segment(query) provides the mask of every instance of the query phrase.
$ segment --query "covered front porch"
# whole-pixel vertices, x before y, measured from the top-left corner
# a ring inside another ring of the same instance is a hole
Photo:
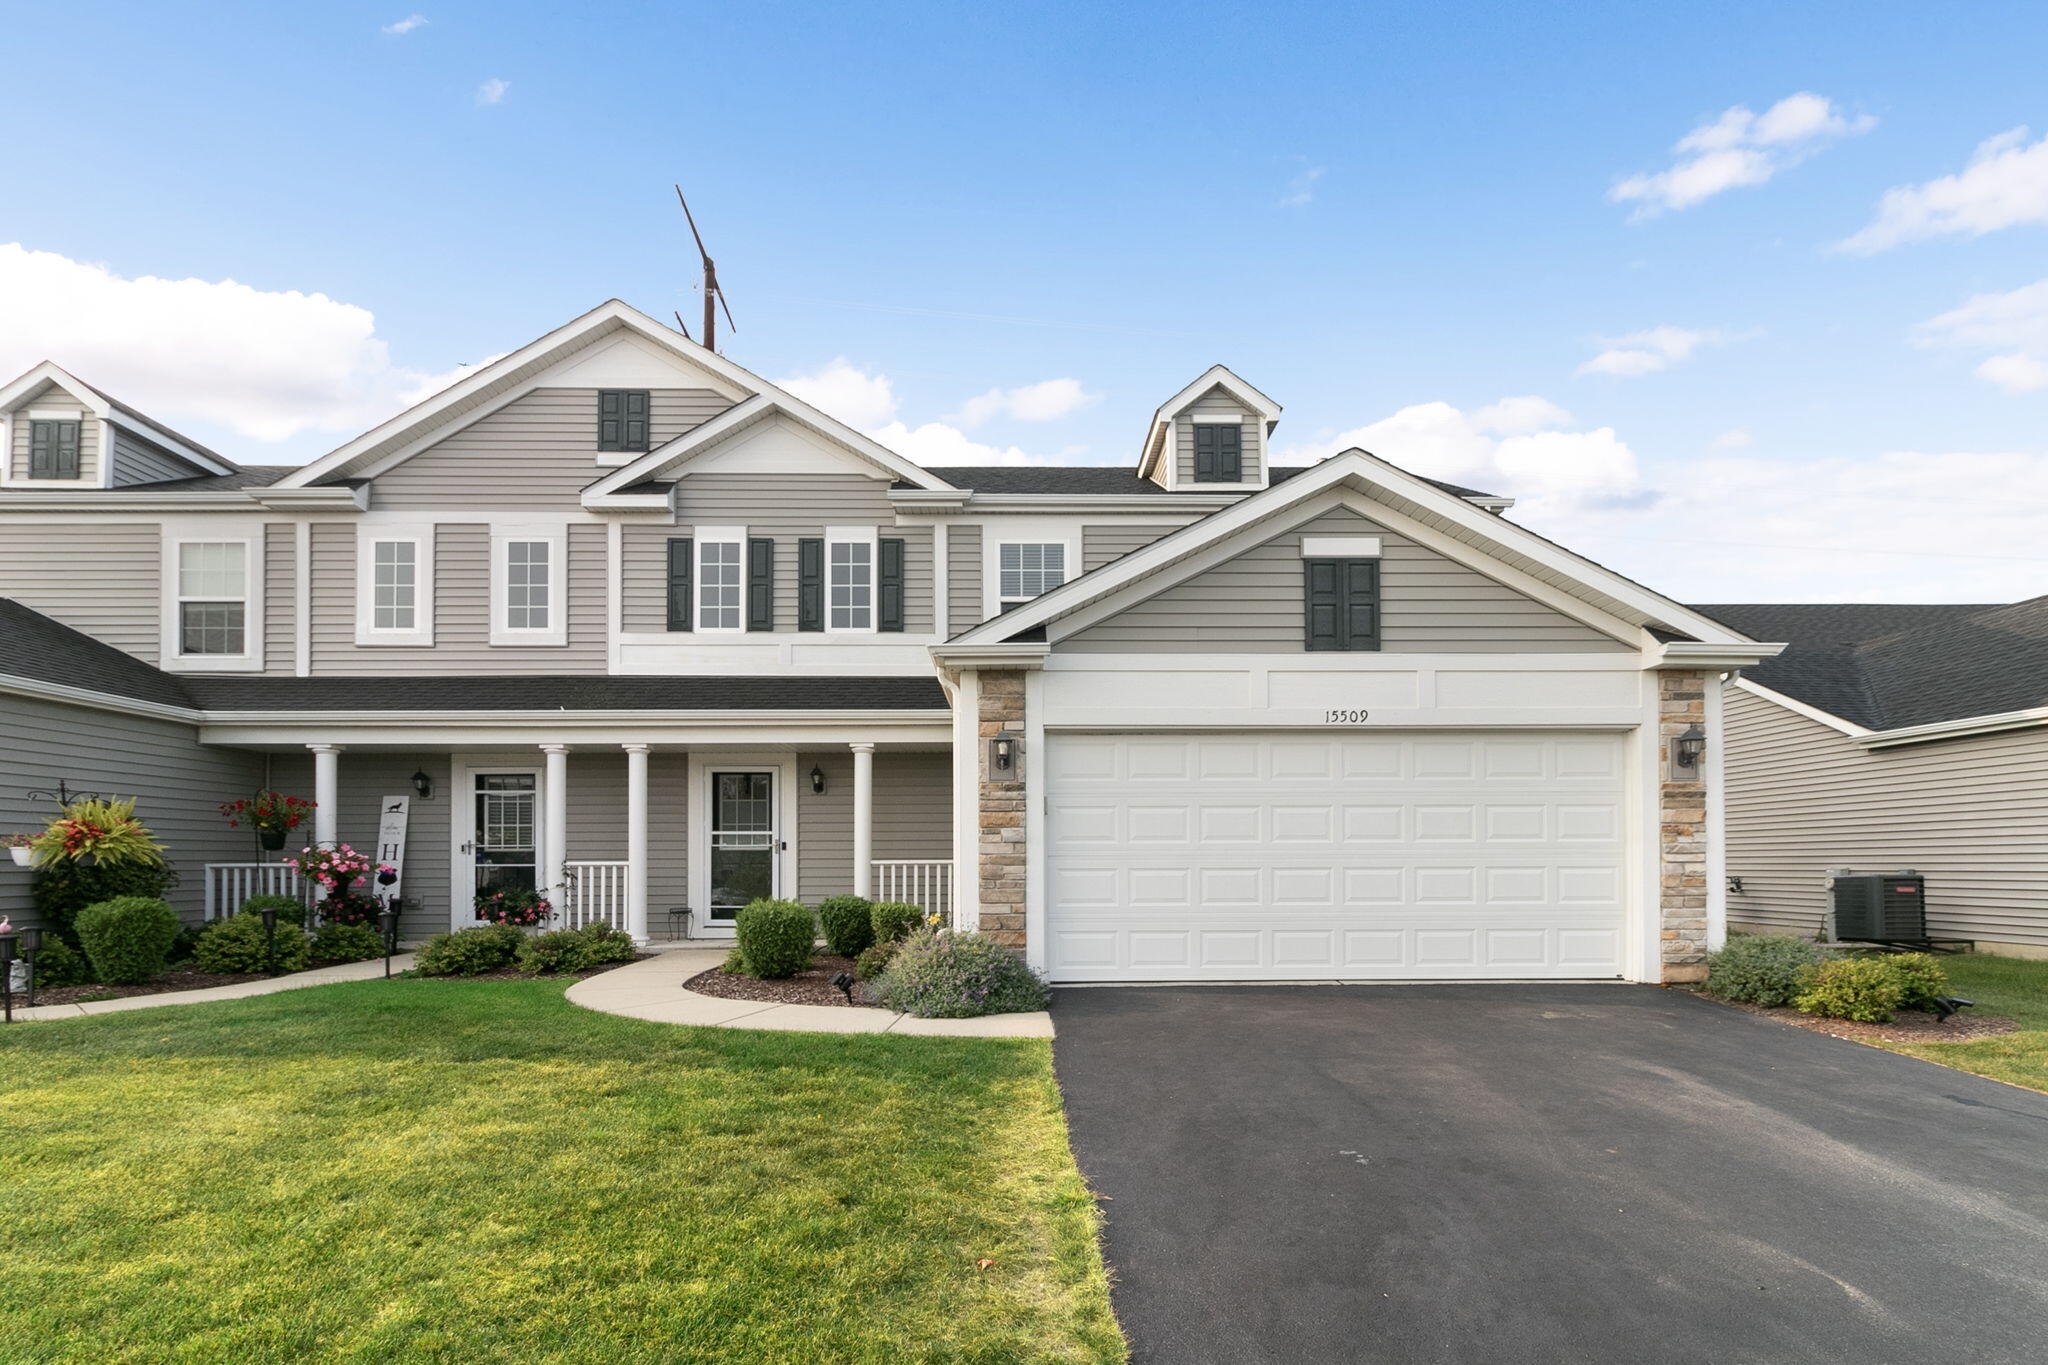
[[[838,893],[902,901],[951,919],[957,915],[951,737],[883,736],[827,742],[794,735],[785,743],[575,738],[512,744],[492,742],[426,751],[367,736],[352,742],[319,740],[269,749],[269,787],[315,800],[313,820],[295,832],[288,848],[342,842],[400,866],[401,935],[412,940],[476,923],[475,896],[511,887],[538,889],[554,906],[551,928],[608,923],[644,942],[730,939],[736,910],[758,896],[817,902]],[[248,861],[207,864],[204,909],[208,919],[233,912],[250,894],[311,895],[282,856],[253,850]],[[403,836],[392,842],[394,807],[403,804]]]

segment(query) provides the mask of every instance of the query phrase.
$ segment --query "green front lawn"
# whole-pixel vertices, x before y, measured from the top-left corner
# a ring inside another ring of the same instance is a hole
[[[1950,993],[1976,1001],[1975,1013],[2011,1017],[2021,1025],[2013,1034],[1965,1043],[1883,1044],[1895,1050],[1996,1079],[2048,1092],[2048,962],[1971,954],[1940,958],[1950,980]]]
[[[1122,1361],[1096,1241],[1097,1213],[1070,1156],[1047,1043],[697,1030],[590,1013],[565,1003],[560,983],[399,981],[316,988],[220,1004],[147,1010],[0,1030],[0,1361],[41,1361],[1010,1362]]]

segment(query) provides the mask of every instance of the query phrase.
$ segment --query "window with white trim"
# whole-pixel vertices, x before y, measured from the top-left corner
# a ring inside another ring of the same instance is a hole
[[[560,646],[568,644],[567,575],[568,536],[565,528],[512,525],[494,527],[491,644]]]
[[[555,607],[553,588],[553,543],[546,540],[508,540],[505,545],[505,628],[514,631],[550,631]]]
[[[1001,543],[998,550],[998,576],[999,610],[1008,611],[1066,582],[1066,546],[1063,542],[1011,543]]]
[[[176,652],[180,656],[244,656],[248,654],[249,546],[246,542],[192,542],[178,543],[176,565]]]
[[[411,540],[374,542],[371,555],[372,578],[372,628],[377,631],[410,632],[416,628],[418,619],[418,578],[417,545]]]
[[[868,631],[874,629],[874,541],[831,540],[827,546],[827,629],[835,631]]]
[[[401,527],[376,523],[359,529],[357,547],[356,644],[366,646],[431,646],[433,642],[434,611],[433,560],[435,528],[430,525]]]
[[[697,630],[702,631],[741,631],[744,625],[744,543],[737,540],[708,540],[700,538],[698,545]]]

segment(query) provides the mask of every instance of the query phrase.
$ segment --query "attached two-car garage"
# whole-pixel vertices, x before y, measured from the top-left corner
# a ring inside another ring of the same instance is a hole
[[[1055,981],[1592,978],[1622,975],[1627,901],[1624,736],[1609,732],[1059,733],[1049,736],[1046,767],[1047,969]]]

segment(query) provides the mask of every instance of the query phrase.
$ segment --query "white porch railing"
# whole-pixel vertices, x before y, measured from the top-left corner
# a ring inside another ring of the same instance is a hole
[[[580,928],[592,923],[605,923],[623,931],[628,929],[627,904],[627,861],[572,861],[565,863],[565,892],[560,910],[559,928]]]
[[[877,860],[872,863],[873,900],[912,904],[930,913],[940,914],[949,925],[953,919],[954,897],[954,863],[950,860]]]
[[[235,914],[248,898],[258,895],[281,895],[293,897],[303,904],[309,900],[310,887],[294,868],[280,861],[257,863],[232,863],[206,864],[204,870],[204,916],[209,921]]]

